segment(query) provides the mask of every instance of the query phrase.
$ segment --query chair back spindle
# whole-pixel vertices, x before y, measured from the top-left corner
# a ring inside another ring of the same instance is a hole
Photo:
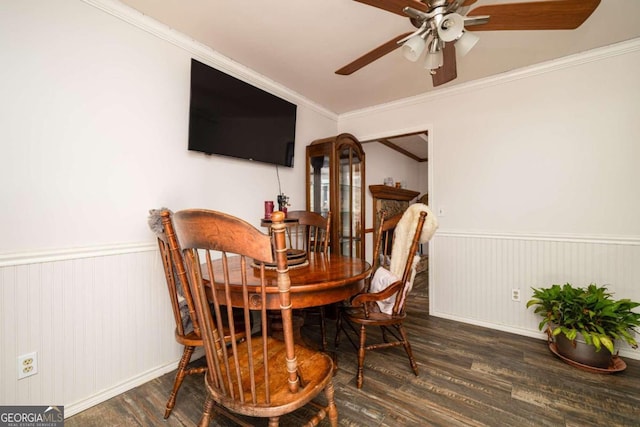
[[[316,212],[299,210],[301,211],[289,211],[286,218],[298,220],[297,225],[290,226],[288,231],[291,237],[291,245],[293,249],[302,249],[308,252],[319,252],[328,253],[330,245],[331,211],[327,212],[326,217]]]

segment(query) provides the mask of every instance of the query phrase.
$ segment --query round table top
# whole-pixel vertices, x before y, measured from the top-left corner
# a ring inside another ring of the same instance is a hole
[[[291,290],[290,295],[293,308],[300,308],[325,305],[344,300],[354,295],[362,290],[364,286],[364,279],[370,275],[371,265],[363,259],[339,255],[310,252],[308,256],[308,264],[289,268],[289,273],[291,284]],[[277,284],[277,274],[275,269],[267,269],[265,272],[267,300],[267,308],[276,309],[280,308]],[[229,282],[239,286],[232,286],[232,306],[241,302],[240,257],[229,257],[230,273]],[[259,295],[260,277],[260,269],[253,266],[248,261],[245,269],[250,294],[255,294],[250,298],[255,298]],[[215,278],[222,277],[222,262],[218,260],[213,263]],[[219,291],[218,295],[222,297],[222,284],[215,284]]]

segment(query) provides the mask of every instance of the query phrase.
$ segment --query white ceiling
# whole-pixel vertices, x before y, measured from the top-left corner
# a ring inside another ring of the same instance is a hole
[[[336,75],[334,71],[381,44],[400,34],[414,29],[408,19],[352,0],[218,0],[120,0],[125,4],[213,49],[218,52],[338,114],[425,93],[433,89],[430,75],[419,64],[406,61],[398,49],[349,76]],[[633,38],[640,37],[640,0],[603,0],[597,9],[580,28],[568,31],[477,31],[480,41],[468,55],[458,60],[458,79],[437,88],[443,88]],[[470,9],[487,4],[514,3],[522,0],[478,0]]]

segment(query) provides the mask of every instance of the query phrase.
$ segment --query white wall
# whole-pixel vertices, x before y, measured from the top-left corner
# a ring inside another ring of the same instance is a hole
[[[147,209],[163,206],[176,210],[197,207],[221,210],[243,218],[259,227],[264,200],[275,200],[278,190],[275,166],[187,152],[190,63],[191,56],[231,73],[298,104],[295,168],[280,168],[281,189],[291,197],[292,208],[305,208],[305,146],[314,139],[337,134],[337,117],[318,106],[116,2],[64,0],[49,2],[27,0],[1,3],[0,10],[0,138],[2,149],[0,173],[2,209],[0,219],[0,404],[64,404],[68,415],[174,368],[181,350],[173,339],[172,321],[155,240],[146,223]],[[17,356],[37,350],[39,374],[17,381]]]
[[[429,165],[433,168],[438,203],[447,206],[448,216],[442,219],[442,227],[461,229],[536,232],[640,235],[640,223],[636,219],[640,201],[631,185],[640,172],[634,164],[640,153],[637,137],[640,133],[638,87],[635,71],[638,65],[638,40],[615,47],[595,51],[573,58],[477,83],[437,92],[433,95],[343,115],[339,119],[340,130],[357,134],[400,133],[399,129],[432,127],[433,157]],[[576,218],[575,211],[578,207],[583,209]],[[614,211],[616,220],[609,220]]]
[[[617,297],[640,301],[640,198],[638,194],[640,147],[640,82],[636,76],[640,65],[640,39],[631,41],[474,83],[434,92],[428,95],[343,115],[339,119],[339,131],[357,134],[392,133],[408,128],[431,128],[432,153],[429,159],[430,185],[430,203],[434,210],[445,208],[446,216],[440,217],[440,228],[430,246],[430,314],[538,337],[536,317],[523,306],[531,293],[530,288],[565,282],[609,284]],[[514,287],[522,291],[522,302],[511,302],[511,291]],[[637,352],[626,351],[629,357],[640,358]]]
[[[256,224],[263,211],[263,200],[274,199],[278,191],[275,166],[195,153],[187,151],[190,58],[192,54],[79,1],[36,2],[25,1],[3,5],[2,48],[5,59],[1,82],[4,101],[0,107],[3,137],[3,167],[0,172],[3,182],[15,182],[16,186],[2,186],[2,199],[15,208],[2,212],[8,226],[0,243],[0,252],[144,241],[149,239],[148,230],[139,225],[149,207],[164,205],[175,209],[206,206],[239,215]],[[304,147],[314,138],[335,134],[335,118],[319,114],[303,104],[300,108],[296,142],[296,170],[280,168],[283,191],[292,196],[292,202],[304,207],[305,181],[296,178],[304,169]],[[117,219],[117,226],[108,224],[110,218]]]

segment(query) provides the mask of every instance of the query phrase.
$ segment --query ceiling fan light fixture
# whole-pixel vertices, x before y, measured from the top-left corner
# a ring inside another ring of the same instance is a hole
[[[408,60],[413,62],[417,61],[425,49],[426,43],[424,39],[419,35],[417,35],[412,37],[405,42],[402,47],[402,52],[404,57]]]
[[[429,50],[425,57],[424,68],[430,70],[435,70],[443,65],[443,55],[438,38],[434,38],[430,43]]]
[[[463,57],[476,45],[480,38],[476,35],[472,33],[467,31],[463,31],[463,33],[460,37],[455,44],[456,48],[456,52],[458,56]]]
[[[439,24],[437,29],[439,38],[445,42],[450,42],[460,38],[464,31],[464,18],[460,15],[456,13],[451,13],[444,16],[444,17]]]

